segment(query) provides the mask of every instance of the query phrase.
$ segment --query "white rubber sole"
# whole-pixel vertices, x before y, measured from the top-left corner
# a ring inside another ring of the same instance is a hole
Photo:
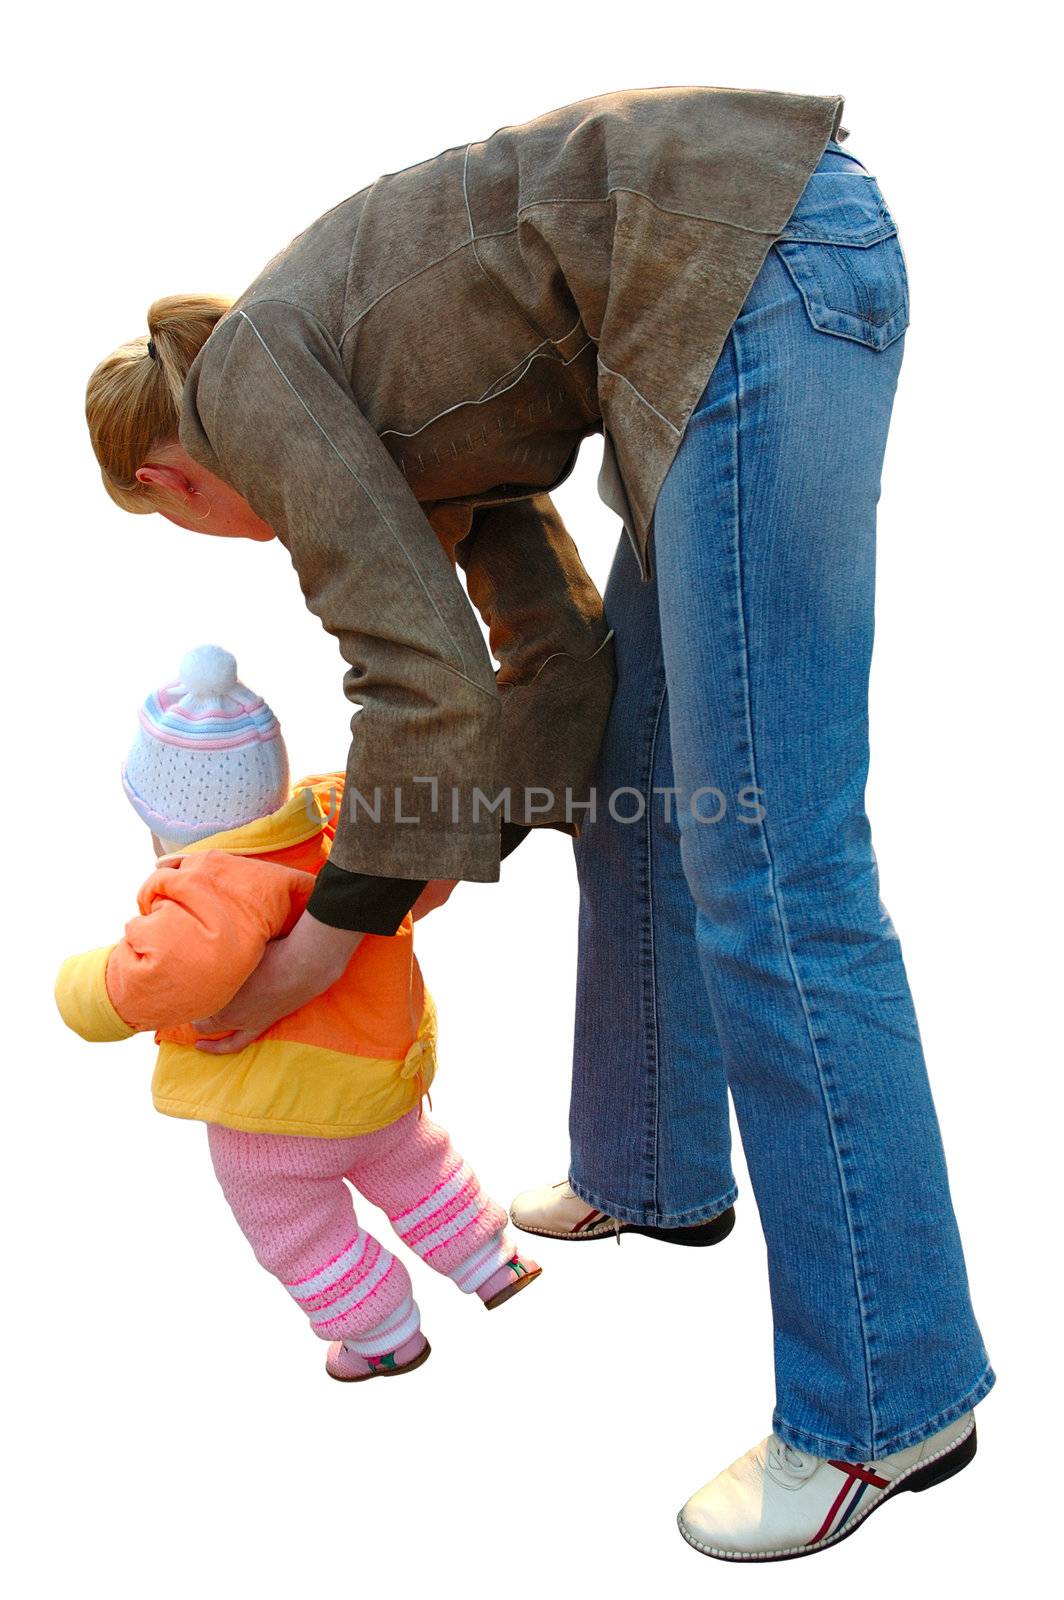
[[[553,1230],[533,1226],[520,1221],[511,1212],[511,1222],[519,1230],[532,1235],[576,1242],[614,1236],[617,1231],[613,1223],[606,1225],[598,1224],[593,1228],[577,1232]]]

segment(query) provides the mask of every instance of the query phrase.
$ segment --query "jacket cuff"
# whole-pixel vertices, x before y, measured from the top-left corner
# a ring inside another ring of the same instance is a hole
[[[305,910],[318,921],[337,928],[382,936],[393,936],[429,881],[382,877],[352,872],[326,861],[318,873],[315,886]]]
[[[61,965],[54,991],[57,1005],[64,1022],[84,1039],[91,1042],[106,1042],[126,1039],[138,1031],[123,1020],[112,1004],[106,986],[105,975],[108,958],[116,945],[110,945],[70,957]]]

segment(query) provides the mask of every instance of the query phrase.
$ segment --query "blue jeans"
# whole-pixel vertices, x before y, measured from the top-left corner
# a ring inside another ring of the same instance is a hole
[[[652,534],[653,581],[644,583],[623,537],[606,590],[606,611],[616,636],[619,683],[597,775],[597,814],[575,843],[581,900],[569,1181],[588,1204],[628,1221],[673,1227],[712,1218],[737,1198],[729,1153],[729,1088],[766,1240],[775,1331],[776,1431],[786,1442],[819,1455],[871,1460],[922,1440],[980,1400],[995,1382],[973,1313],[938,1125],[898,938],[882,903],[864,798],[868,760],[867,695],[873,628],[876,500],[910,306],[904,258],[876,181],[832,140],[751,289],[686,430],[657,502]]]

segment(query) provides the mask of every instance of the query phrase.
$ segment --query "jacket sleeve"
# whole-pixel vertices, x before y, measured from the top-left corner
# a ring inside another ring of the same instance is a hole
[[[357,405],[335,342],[308,311],[285,302],[259,301],[226,314],[193,363],[184,392],[179,438],[189,454],[237,490],[287,547],[309,608],[336,638],[346,664],[344,691],[354,706],[344,805],[333,848],[334,865],[350,871],[414,879],[467,878],[490,882],[498,877],[499,817],[472,793],[494,794],[499,756],[500,707],[491,660],[461,584],[399,468]]]
[[[500,664],[496,680],[501,702],[501,780],[514,796],[510,814],[513,823],[550,824],[570,831],[588,815],[587,803],[615,686],[614,651],[601,596],[583,566],[574,543],[548,493],[475,509],[469,534],[457,544],[455,554],[466,573],[469,594],[488,627],[492,652]]]
[[[587,800],[615,686],[614,654],[601,600],[548,493],[544,492],[495,506],[434,506],[427,515],[439,541],[466,573],[469,594],[488,627],[492,651],[501,664],[495,680],[501,699],[500,789],[511,791],[510,819],[502,818],[500,860],[519,846],[532,825],[551,825],[574,833],[588,814]],[[425,884],[347,872],[330,861],[321,870],[307,910],[332,926],[380,934],[393,934]]]
[[[227,1003],[258,964],[268,941],[284,932],[302,908],[309,876],[273,864],[210,851],[176,859],[174,865],[160,867],[146,880],[138,894],[139,914],[126,924],[123,938],[113,945],[68,958],[58,973],[54,994],[63,1020],[76,1032],[93,1042],[126,1038],[135,1032],[180,1026],[212,1014]]]

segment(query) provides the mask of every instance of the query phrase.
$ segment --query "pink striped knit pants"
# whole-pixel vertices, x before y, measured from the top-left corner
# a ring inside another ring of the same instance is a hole
[[[343,1340],[364,1357],[392,1352],[418,1332],[420,1318],[406,1266],[357,1224],[344,1180],[387,1214],[399,1237],[433,1269],[452,1278],[463,1292],[472,1293],[512,1257],[514,1250],[505,1233],[506,1213],[484,1193],[474,1172],[454,1150],[446,1131],[414,1110],[384,1129],[351,1138],[336,1139],[244,1132],[208,1123],[209,1143],[214,1169],[239,1224],[263,1267],[278,1277],[323,1340]]]

